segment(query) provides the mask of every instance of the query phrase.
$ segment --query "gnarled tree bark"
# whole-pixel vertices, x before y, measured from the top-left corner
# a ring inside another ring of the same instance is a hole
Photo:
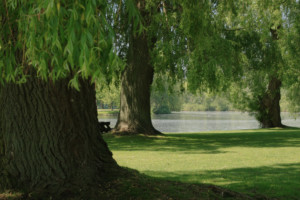
[[[80,80],[80,92],[68,87],[69,79],[64,79],[56,81],[55,83],[43,81],[35,77],[29,77],[26,83],[20,85],[12,83],[8,83],[0,87],[0,140],[3,142],[0,148],[0,158],[3,163],[1,167],[2,175],[5,174],[10,186],[17,189],[30,193],[41,194],[45,197],[62,198],[75,193],[87,193],[83,195],[88,198],[90,188],[101,182],[109,179],[114,173],[119,171],[119,167],[114,160],[106,144],[99,133],[97,126],[98,121],[97,116],[95,94],[94,86],[87,80]],[[5,150],[1,156],[1,148]]]

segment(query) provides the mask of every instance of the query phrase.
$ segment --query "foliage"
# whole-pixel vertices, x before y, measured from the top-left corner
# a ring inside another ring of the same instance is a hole
[[[212,93],[205,93],[205,92],[194,94],[187,91],[186,88],[187,83],[178,83],[174,85],[171,80],[169,80],[171,76],[162,75],[158,73],[155,77],[154,82],[152,85],[151,100],[151,104],[154,113],[159,114],[166,114],[172,111],[222,111],[233,110],[232,105],[227,98],[226,93],[218,93],[220,94]]]
[[[285,17],[284,19],[286,20],[284,24],[285,29],[282,32],[283,37],[284,35],[284,39],[281,43],[282,47],[282,53],[291,70],[287,71],[286,71],[288,76],[294,75],[299,76],[299,66],[300,60],[299,56],[300,52],[299,44],[300,40],[300,3],[299,1],[291,1],[289,2],[290,6],[289,7],[285,9]]]
[[[106,18],[107,18],[109,22],[115,33],[115,37],[114,44],[115,52],[123,61],[125,63],[127,59],[129,47],[130,37],[131,35],[140,34],[145,30],[145,19],[142,18],[141,14],[137,8],[135,0],[108,0],[108,5],[111,12],[107,12]]]
[[[202,94],[193,94],[187,91],[182,91],[181,84],[172,85],[174,84],[168,80],[168,76],[163,76],[156,73],[154,81],[152,85],[151,96],[151,102],[152,112],[156,114],[168,114],[172,111],[222,111],[233,110],[232,103],[227,100],[226,93],[218,94],[200,93]],[[96,95],[97,100],[109,107],[113,104],[116,107],[118,107],[120,98],[120,90],[119,85],[113,82],[109,86],[105,85],[97,84],[96,89],[97,94]]]
[[[286,111],[293,112],[291,113],[296,113],[300,112],[300,102],[300,87],[299,82],[296,82],[290,86],[289,87],[285,92],[283,95],[284,95],[284,99],[286,103]]]
[[[113,47],[114,34],[106,20],[107,3],[105,0],[77,1],[60,1],[56,0],[36,1],[14,1],[4,0],[0,10],[0,23],[1,27],[0,34],[0,68],[1,74],[0,81],[11,81],[24,82],[27,75],[34,70],[38,75],[44,79],[56,80],[59,78],[69,76],[74,77],[69,83],[74,87],[79,89],[78,77],[89,78],[93,81],[97,79],[104,79],[111,80],[112,76],[122,68],[122,64],[115,55]]]
[[[168,78],[168,76],[157,74],[156,74],[152,85],[151,96],[151,105],[153,113],[158,114],[168,114],[172,112],[170,111],[180,111],[183,102],[182,99],[182,93],[180,90],[180,85],[178,84],[174,85]]]
[[[137,136],[123,137],[119,137],[108,135],[103,135],[113,153],[115,158],[120,165],[136,169],[143,173],[153,177],[158,177],[164,180],[180,181],[188,183],[200,183],[213,184],[255,196],[261,194],[278,199],[297,199],[300,194],[298,187],[300,183],[299,177],[300,149],[300,129],[261,129],[257,130],[231,131],[222,132],[184,133],[165,134],[165,136],[149,137]],[[129,161],[128,158],[135,156],[135,159]]]
[[[162,105],[157,107],[156,106],[153,110],[153,113],[156,114],[170,114],[171,112],[170,108],[166,105]]]
[[[238,53],[235,49],[235,44],[231,41],[224,38],[221,31],[223,27],[220,22],[221,17],[218,16],[216,10],[219,6],[213,1],[191,1],[182,0],[178,1],[165,1],[162,6],[161,11],[155,17],[151,24],[150,29],[156,40],[155,46],[152,51],[152,62],[157,73],[168,74],[172,79],[173,83],[177,80],[183,80],[187,78],[189,89],[194,92],[198,90],[222,90],[233,76],[239,74]]]
[[[185,66],[187,62],[187,42],[186,37],[180,22],[182,18],[183,8],[182,1],[169,0],[167,1],[161,1],[160,6],[160,12],[155,13],[153,16],[151,25],[149,28],[149,33],[151,37],[155,39],[155,43],[151,49],[152,57],[152,63],[156,73],[161,74],[156,77],[157,81],[158,80],[164,75],[168,74],[167,78],[169,84],[175,85],[177,80],[181,80],[185,78]]]
[[[197,94],[195,95],[188,92],[187,91],[184,95],[184,103],[182,109],[184,111],[224,111],[233,110],[232,104],[228,100],[225,93],[221,94],[213,94],[205,93]]]
[[[269,81],[275,77],[282,81],[286,81],[291,78],[290,74],[299,71],[299,44],[299,5],[299,1],[292,0],[286,1],[235,1],[166,1],[154,20],[149,29],[153,28],[156,41],[152,56],[156,72],[166,74],[174,81],[174,77],[182,80],[186,78],[189,90],[193,92],[198,91],[220,91],[231,88],[231,99],[238,109],[257,113],[259,99],[261,99],[268,87]],[[299,78],[297,73],[287,85],[291,85],[295,88]],[[291,100],[297,99],[295,90],[288,93]]]
[[[134,19],[128,14],[129,10],[133,10],[131,2],[130,4],[123,1],[113,1],[113,6],[117,13],[116,18],[110,19],[117,34],[117,38],[115,42],[118,55],[125,60],[127,59],[128,49],[130,41],[129,36],[136,32],[140,33],[143,31],[147,34],[149,50],[151,51],[151,63],[154,67],[156,73],[169,75],[171,84],[175,84],[177,80],[182,81],[187,78],[189,83],[189,87],[192,91],[201,90],[221,90],[227,87],[229,80],[240,73],[239,60],[239,53],[236,49],[236,45],[230,40],[224,37],[222,20],[224,16],[216,14],[221,10],[230,8],[222,5],[227,3],[220,3],[218,4],[214,1],[188,1],[184,0],[176,1],[172,0],[164,1],[157,1],[155,0],[143,2],[143,9]],[[140,24],[136,23],[138,20]]]
[[[300,106],[299,102],[300,96],[299,88],[300,88],[299,82],[300,78],[300,50],[299,46],[300,42],[300,2],[298,1],[293,2],[292,6],[287,9],[286,13],[287,19],[286,28],[283,33],[285,37],[281,44],[283,46],[282,50],[282,54],[284,57],[285,61],[289,67],[284,73],[284,77],[285,81],[284,86],[286,90],[286,96],[288,101],[290,102],[289,111],[294,112],[300,112]]]
[[[236,108],[243,111],[247,111],[254,114],[257,119],[262,123],[269,117],[268,113],[271,113],[268,102],[268,98],[276,95],[277,91],[272,91],[270,85],[272,85],[275,80],[280,82],[279,87],[280,87],[285,72],[288,67],[281,50],[282,46],[281,44],[284,40],[284,36],[282,33],[286,28],[284,25],[286,20],[285,16],[285,8],[289,7],[291,2],[284,2],[276,1],[265,3],[254,1],[245,1],[241,2],[236,2],[235,7],[239,12],[233,15],[226,13],[227,17],[224,21],[227,27],[229,33],[225,36],[230,38],[238,44],[241,54],[241,61],[240,63],[243,69],[243,74],[234,81],[230,88],[230,98]],[[267,9],[268,15],[265,14]]]
[[[203,91],[217,91],[226,89],[232,78],[239,75],[240,71],[239,58],[239,51],[236,50],[236,44],[228,38],[225,38],[224,30],[223,16],[221,15],[224,10],[229,10],[224,5],[232,1],[222,1],[218,2],[212,1],[184,1],[184,11],[181,24],[187,36],[188,46],[188,59],[187,70],[188,88],[193,92],[198,90]]]
[[[246,74],[240,81],[232,83],[230,90],[230,94],[228,97],[233,105],[236,109],[254,114],[254,115],[259,114],[260,108],[260,101],[264,94],[267,89],[269,82],[269,75],[261,72],[262,71],[252,71]]]
[[[103,84],[99,83],[96,84],[96,99],[102,104],[104,104],[108,106],[112,109],[115,107],[118,107],[120,103],[120,86],[114,81],[112,81],[112,83],[108,85]]]

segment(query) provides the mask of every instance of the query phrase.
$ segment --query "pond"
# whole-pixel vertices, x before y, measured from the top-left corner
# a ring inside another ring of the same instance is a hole
[[[254,117],[246,113],[226,111],[227,112],[211,112],[173,112],[172,114],[168,114],[152,115],[152,120],[154,127],[158,130],[162,132],[198,132],[220,130],[232,130],[251,129],[255,129],[259,128],[259,124]],[[296,127],[300,127],[300,121],[299,116],[297,119],[289,113],[285,112],[281,113],[282,119],[282,123],[286,125]],[[100,121],[111,121],[111,127],[115,126],[117,120],[117,116],[100,116]]]

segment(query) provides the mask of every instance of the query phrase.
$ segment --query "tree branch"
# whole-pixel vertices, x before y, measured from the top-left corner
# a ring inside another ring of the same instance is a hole
[[[163,11],[164,15],[165,13],[166,19],[167,24],[168,23],[168,19],[166,6],[164,1],[162,1]]]

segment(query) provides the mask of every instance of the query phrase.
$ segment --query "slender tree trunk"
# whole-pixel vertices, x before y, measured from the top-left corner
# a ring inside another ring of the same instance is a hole
[[[77,192],[83,194],[99,183],[105,181],[111,177],[113,173],[118,171],[119,167],[113,159],[112,155],[97,128],[97,112],[94,86],[90,84],[88,80],[80,80],[81,87],[79,92],[68,87],[69,79],[64,79],[54,83],[42,81],[36,78],[28,78],[28,81],[24,84],[19,85],[10,83],[0,87],[0,158],[2,163],[0,171],[1,175],[6,174],[6,179],[8,183],[16,189],[20,189],[28,193],[42,194],[55,199],[65,197],[72,195]]]
[[[257,118],[263,128],[280,127],[282,127],[280,112],[280,102],[281,96],[280,92],[281,84],[281,80],[273,76],[269,82],[268,88],[265,94],[261,99],[259,105],[259,110],[257,114]]]
[[[154,70],[151,64],[149,48],[147,32],[145,31],[140,34],[131,32],[129,46],[129,50],[127,58],[127,65],[122,74],[121,84],[120,105],[120,110],[117,123],[114,130],[114,133],[123,134],[142,134],[151,135],[162,134],[153,127],[151,119],[150,96],[150,90],[154,74]],[[142,0],[136,0],[136,4],[141,14],[147,22],[148,13],[145,12],[145,2]]]

